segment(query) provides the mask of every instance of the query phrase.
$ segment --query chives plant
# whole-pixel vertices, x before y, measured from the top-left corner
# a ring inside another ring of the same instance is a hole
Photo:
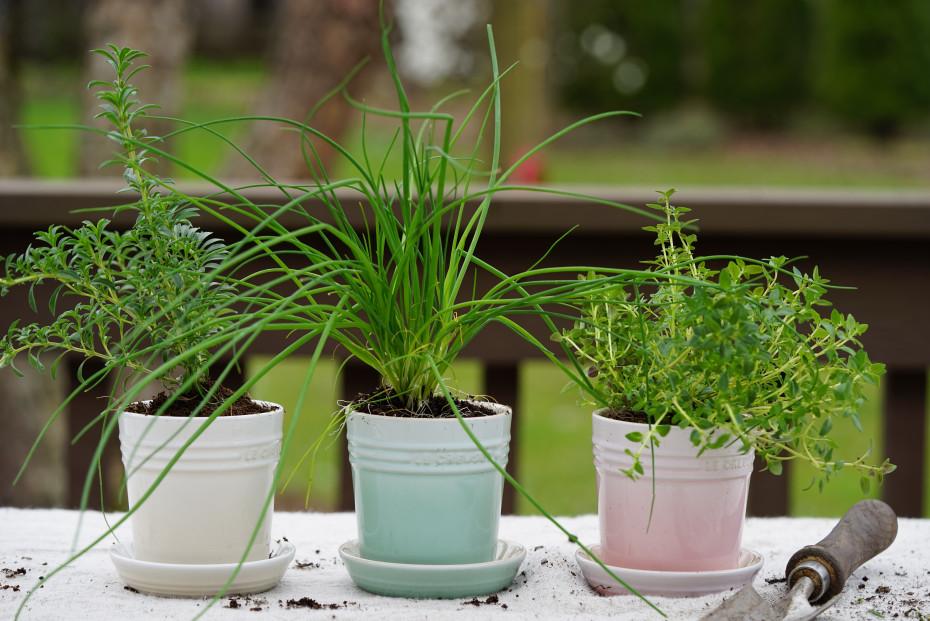
[[[643,474],[642,453],[659,444],[672,426],[691,429],[691,439],[697,453],[735,443],[747,451],[752,447],[773,474],[781,474],[783,461],[796,459],[810,463],[820,475],[815,481],[821,489],[833,474],[847,467],[861,473],[863,491],[895,468],[888,460],[873,466],[865,454],[847,462],[841,459],[830,433],[836,420],[849,419],[861,431],[858,414],[864,400],[863,387],[880,379],[885,366],[871,361],[858,339],[869,327],[829,306],[828,283],[815,267],[810,275],[803,273],[783,256],[761,261],[730,257],[705,257],[694,254],[695,234],[685,229],[686,208],[673,206],[670,191],[651,206],[664,220],[645,229],[655,234],[658,254],[651,267],[655,275],[692,278],[694,286],[668,279],[651,288],[622,285],[583,298],[577,325],[555,337],[569,346],[577,363],[588,371],[579,382],[591,403],[608,411],[613,418],[648,424],[648,431],[628,434],[629,441],[641,444],[626,475],[634,479]]]

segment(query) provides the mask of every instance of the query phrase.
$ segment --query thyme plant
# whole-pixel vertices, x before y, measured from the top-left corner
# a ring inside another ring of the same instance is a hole
[[[42,355],[48,351],[58,354],[53,367],[68,353],[99,360],[107,367],[120,366],[120,372],[148,373],[168,360],[177,359],[176,369],[158,377],[168,391],[176,390],[185,378],[202,376],[208,353],[195,347],[212,336],[229,329],[233,316],[229,305],[235,294],[234,288],[220,280],[205,280],[203,275],[223,264],[230,257],[224,242],[191,224],[198,210],[182,195],[165,191],[170,183],[145,169],[154,157],[149,147],[160,142],[139,125],[153,106],[140,104],[131,78],[146,67],[133,65],[145,54],[131,49],[111,46],[94,51],[113,67],[114,80],[91,82],[103,109],[96,117],[106,119],[111,127],[106,136],[117,144],[121,152],[104,165],[122,165],[126,191],[137,194],[137,201],[121,206],[118,211],[135,213],[135,223],[126,230],[115,229],[109,219],[86,220],[76,229],[57,225],[35,234],[35,243],[22,254],[7,256],[0,284],[0,294],[6,295],[13,288],[26,287],[30,309],[38,311],[37,286],[52,285],[46,308],[54,318],[50,323],[12,324],[0,341],[0,365],[15,368],[16,357],[24,354],[35,368],[43,369]],[[197,351],[195,356],[178,358],[180,352]]]
[[[687,428],[697,453],[735,443],[747,451],[753,447],[773,474],[781,474],[783,462],[794,458],[808,462],[817,470],[819,487],[840,469],[851,468],[861,473],[864,489],[894,469],[888,460],[873,466],[866,455],[844,462],[830,433],[836,420],[847,418],[861,431],[858,413],[863,403],[863,386],[879,381],[885,366],[872,362],[858,340],[868,326],[832,308],[826,297],[829,286],[816,267],[806,275],[784,257],[773,257],[765,261],[694,255],[695,234],[685,229],[684,215],[690,210],[671,204],[671,191],[650,207],[662,215],[663,221],[645,229],[655,233],[659,252],[650,269],[658,275],[687,276],[694,284],[662,279],[649,288],[618,285],[583,301],[580,321],[555,338],[569,345],[576,359],[587,367],[591,390],[585,391],[591,403],[608,409],[607,415],[648,424],[643,432],[631,432],[626,438],[640,445],[626,474],[634,479],[643,474],[642,453],[661,442],[672,426]]]

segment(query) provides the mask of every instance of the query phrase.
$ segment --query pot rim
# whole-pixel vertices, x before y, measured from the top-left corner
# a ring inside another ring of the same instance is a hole
[[[263,412],[252,414],[244,414],[232,416],[224,415],[217,416],[211,424],[215,424],[220,420],[253,420],[258,418],[285,414],[283,405],[273,402],[256,399],[252,399],[253,402],[264,405],[274,407],[271,411]],[[144,414],[144,413],[125,411],[120,412],[120,417],[126,417],[130,419],[143,419],[188,420],[205,419],[209,417],[199,416],[194,417],[186,416],[175,416]],[[151,399],[141,400],[141,403],[150,403]]]
[[[690,426],[683,428],[673,424],[667,436],[661,438],[655,454],[657,460],[676,462],[682,459],[687,461],[694,460],[704,463],[749,459],[748,467],[752,468],[752,460],[755,455],[755,446],[751,445],[745,452],[737,439],[718,449],[710,449],[698,456],[698,448],[690,441],[694,428]],[[592,412],[592,441],[595,459],[595,467],[600,469],[599,462],[610,463],[632,463],[631,458],[626,456],[626,450],[633,446],[639,446],[641,442],[630,440],[626,437],[630,431],[640,431],[645,434],[649,428],[648,424],[612,419],[601,415],[603,408]],[[727,432],[715,427],[711,430],[713,435]],[[666,464],[666,468],[676,469]]]
[[[369,418],[375,420],[420,421],[424,423],[431,422],[440,422],[438,423],[453,421],[458,422],[458,417],[454,416],[445,416],[441,417],[429,416],[392,416],[358,411],[351,408],[347,410],[347,416]],[[476,421],[483,421],[498,420],[505,417],[512,417],[512,409],[510,406],[490,401],[485,401],[469,400],[470,402],[487,407],[499,412],[493,415],[464,417],[465,422]]]
[[[604,415],[602,412],[607,412],[610,408],[601,408],[595,409],[592,413],[593,416],[610,422],[621,423],[640,426],[648,428],[649,425],[645,423],[639,423],[631,421],[618,420]]]
[[[606,424],[619,424],[640,427],[644,429],[649,429],[649,424],[615,419],[605,416],[600,413],[608,410],[608,408],[598,408],[592,412],[592,416],[602,421]],[[695,428],[692,426],[682,427],[670,424],[671,432],[675,434],[676,430],[686,433]],[[716,433],[722,429],[718,426],[712,428],[714,433]]]

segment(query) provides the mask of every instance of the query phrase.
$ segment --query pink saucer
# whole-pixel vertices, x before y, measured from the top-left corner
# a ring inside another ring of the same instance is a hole
[[[741,550],[738,567],[727,570],[701,571],[652,571],[609,566],[611,570],[632,587],[644,595],[671,596],[679,597],[703,595],[741,587],[750,582],[763,566],[763,558],[759,553],[745,548]],[[628,595],[629,591],[619,584],[580,548],[576,553],[576,559],[589,585],[598,593],[605,596]],[[588,546],[594,554],[599,555],[600,545]]]

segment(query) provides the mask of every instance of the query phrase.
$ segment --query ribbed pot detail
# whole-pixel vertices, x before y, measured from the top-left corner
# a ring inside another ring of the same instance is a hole
[[[133,556],[140,560],[170,563],[206,564],[239,562],[271,487],[280,453],[284,412],[282,406],[271,404],[275,410],[261,414],[217,417],[189,447],[151,495],[131,517]],[[182,445],[196,432],[206,419],[147,415],[123,412],[119,421],[122,460],[128,476],[129,506],[133,508]],[[271,506],[247,557],[249,561],[267,558],[270,550]]]
[[[347,416],[347,432],[361,555],[368,559],[392,562],[427,564],[458,564],[491,561],[496,550],[503,484],[503,478],[485,458],[465,432],[456,418],[421,418],[393,417],[352,412]],[[466,418],[466,423],[499,464],[506,466],[509,449],[511,413],[508,407],[485,403],[501,413],[490,416]]]
[[[654,471],[649,449],[644,450],[640,459],[645,473],[634,482],[622,472],[632,466],[633,460],[625,451],[637,451],[640,445],[627,439],[626,435],[635,431],[646,435],[647,425],[614,420],[601,416],[598,410],[593,416],[593,441],[602,550],[607,562],[623,567],[652,570],[683,571],[702,571],[734,568],[738,562],[754,452],[740,454],[740,445],[705,451],[699,458],[690,438],[691,430],[673,427],[654,452]],[[653,477],[655,498],[650,524],[650,508],[653,502]]]

